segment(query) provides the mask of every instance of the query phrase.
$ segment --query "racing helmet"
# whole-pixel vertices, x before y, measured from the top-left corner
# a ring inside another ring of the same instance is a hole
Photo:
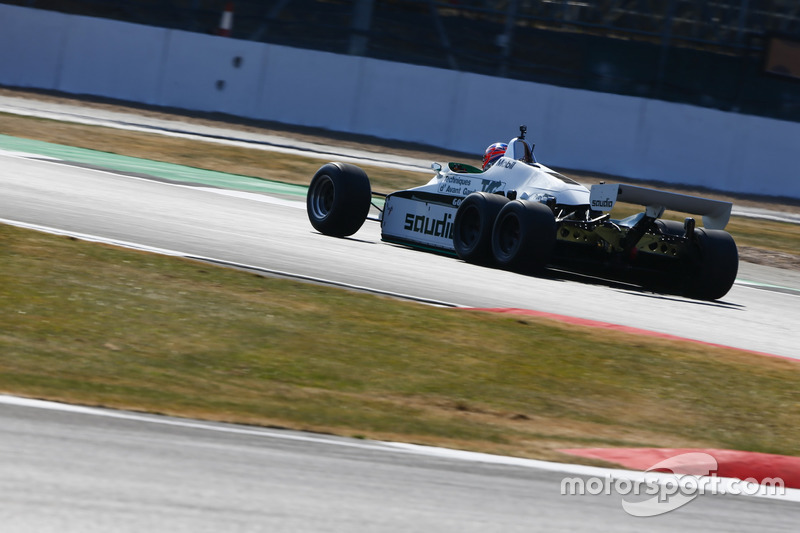
[[[487,148],[484,155],[482,169],[485,170],[488,168],[496,161],[504,155],[508,147],[507,143],[494,143]]]

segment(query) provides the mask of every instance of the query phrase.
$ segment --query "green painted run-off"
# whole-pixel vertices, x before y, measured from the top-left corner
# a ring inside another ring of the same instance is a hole
[[[170,181],[255,192],[305,197],[308,187],[251,177],[238,175],[120,155],[112,153],[74,147],[14,137],[0,134],[0,149],[45,156],[113,171],[146,175]]]

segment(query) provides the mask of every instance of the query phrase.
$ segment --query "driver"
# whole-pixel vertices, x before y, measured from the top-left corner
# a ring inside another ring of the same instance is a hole
[[[482,170],[486,171],[489,168],[500,158],[504,155],[508,147],[507,143],[502,143],[498,142],[490,145],[486,150],[483,159],[483,163]]]

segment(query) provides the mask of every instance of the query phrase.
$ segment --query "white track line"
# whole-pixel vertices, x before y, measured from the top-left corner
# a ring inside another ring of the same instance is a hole
[[[86,241],[107,244],[132,249],[204,262],[216,265],[257,272],[262,274],[304,281],[351,290],[381,295],[440,307],[469,308],[470,306],[389,291],[316,277],[298,274],[215,258],[207,257],[180,251],[155,247],[127,241],[109,238],[8,219],[0,218],[0,223],[56,235],[71,237]]]

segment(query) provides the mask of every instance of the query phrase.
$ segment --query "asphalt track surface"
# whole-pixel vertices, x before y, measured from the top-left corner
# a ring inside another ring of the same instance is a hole
[[[633,530],[670,531],[689,528],[708,531],[796,530],[800,509],[796,503],[751,497],[703,496],[671,514],[646,519],[629,517],[621,508],[621,496],[561,496],[559,489],[564,472],[408,453],[377,443],[212,424],[169,424],[159,417],[120,418],[4,403],[0,405],[2,482],[1,531],[342,531],[560,531]],[[763,352],[798,358],[796,324],[800,322],[800,277],[795,273],[742,264],[740,280],[722,302],[701,302],[643,292],[630,287],[564,275],[541,279],[468,265],[457,260],[381,243],[377,224],[369,223],[350,240],[319,236],[308,223],[303,204],[295,199],[174,184],[5,153],[0,155],[0,217],[20,223],[249,266],[267,272],[278,272],[464,306],[525,308],[609,322]]]
[[[421,252],[381,242],[379,224],[369,221],[352,238],[340,239],[319,235],[310,225],[302,201],[252,193],[170,183],[0,152],[0,218],[7,220],[178,252],[191,257],[211,258],[221,262],[248,266],[267,272],[279,272],[458,306],[488,308],[514,307],[601,321],[712,343],[788,357],[798,358],[796,326],[800,321],[800,277],[796,272],[752,267],[742,262],[740,280],[721,301],[707,302],[645,292],[629,286],[560,273],[542,279],[468,264],[450,257]]]
[[[561,495],[561,481],[576,474],[531,467],[432,454],[378,442],[89,409],[53,409],[0,397],[0,445],[3,482],[0,486],[0,521],[3,533],[180,532],[397,532],[410,531],[461,532],[642,531],[796,531],[800,510],[798,503],[757,497],[706,494],[669,513],[646,518],[629,516],[622,510],[622,494]]]

